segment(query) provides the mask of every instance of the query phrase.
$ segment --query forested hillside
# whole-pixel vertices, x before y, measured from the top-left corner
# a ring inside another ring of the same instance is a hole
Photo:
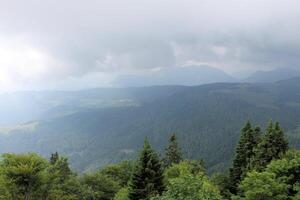
[[[146,102],[150,102],[154,100],[168,96],[183,89],[183,86],[163,86],[159,87],[124,88],[102,88],[74,91],[28,91],[9,93],[4,93],[0,94],[0,112],[3,114],[0,117],[0,126],[14,125],[23,122],[32,121],[30,120],[47,119],[67,115],[88,109],[105,108],[115,107],[136,106]]]
[[[171,135],[163,153],[159,155],[146,137],[136,160],[126,161],[104,167],[92,173],[76,174],[69,167],[68,159],[55,152],[47,160],[36,154],[13,154],[9,153],[3,154],[0,163],[0,200],[7,200],[258,200],[298,200],[300,196],[299,183],[300,151],[290,147],[286,139],[284,132],[279,123],[270,121],[266,129],[252,125],[249,120],[241,130],[235,150],[234,158],[230,168],[226,173],[217,173],[208,176],[203,160],[195,160],[187,159],[182,153],[180,146],[181,141],[177,139],[175,134]]]
[[[28,123],[23,126],[9,129],[0,138],[0,146],[1,152],[37,152],[45,156],[56,151],[69,157],[71,166],[78,171],[88,171],[96,169],[107,164],[130,158],[135,158],[141,145],[146,135],[155,148],[161,152],[167,142],[168,136],[175,132],[180,140],[184,155],[190,159],[204,159],[209,171],[224,170],[229,166],[238,137],[240,129],[245,121],[251,119],[254,124],[264,125],[271,119],[281,122],[284,129],[289,132],[288,138],[292,138],[291,145],[300,146],[299,132],[295,131],[300,124],[300,78],[297,78],[274,83],[262,84],[230,83],[221,83],[190,87],[158,87],[129,89],[134,91],[136,104],[132,106],[119,106],[88,109],[84,108],[71,114],[65,114],[61,116],[48,118]],[[122,94],[122,89],[118,89],[115,95]],[[93,91],[88,91],[89,95],[93,95]]]

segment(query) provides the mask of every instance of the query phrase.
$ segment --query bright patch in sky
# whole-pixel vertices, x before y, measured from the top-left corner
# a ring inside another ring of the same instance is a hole
[[[1,39],[0,37],[0,92],[7,91],[17,90],[36,89],[40,88],[39,84],[42,82],[54,80],[53,79],[55,69],[63,69],[64,67],[63,63],[62,63],[41,50],[32,46],[28,44],[21,38],[11,38]]]
[[[14,39],[8,40],[0,39],[1,46],[0,47],[0,86],[1,90],[11,90],[16,88],[22,86],[22,84],[28,84],[34,83],[35,80],[39,79],[39,77],[47,71],[47,66],[49,61],[49,57],[38,50],[26,45],[21,41],[17,39],[13,40]]]

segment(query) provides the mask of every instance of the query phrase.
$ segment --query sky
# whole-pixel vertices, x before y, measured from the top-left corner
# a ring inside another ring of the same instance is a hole
[[[271,70],[277,68],[298,68],[300,61],[300,0],[294,0],[147,0],[25,0],[0,0],[0,91],[8,91],[34,89],[77,89],[93,87],[111,87],[114,79],[122,74],[142,74],[167,68],[173,68],[185,66],[191,64],[206,65],[221,69],[230,74],[235,75],[251,73],[257,70]]]

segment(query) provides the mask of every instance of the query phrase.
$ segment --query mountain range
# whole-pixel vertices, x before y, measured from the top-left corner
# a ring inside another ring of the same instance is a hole
[[[189,86],[205,84],[219,82],[235,82],[238,80],[221,70],[213,67],[202,65],[192,65],[190,66],[180,67],[174,68],[158,69],[150,73],[141,75],[123,75],[118,77],[114,82],[115,86],[130,87],[141,87],[145,86],[166,85],[184,85]]]
[[[289,79],[293,78],[300,77],[300,70],[296,69],[286,68],[279,68],[277,69],[276,69],[268,71],[258,71],[251,75],[243,81],[246,82],[274,82],[282,80]]]
[[[0,152],[38,152],[46,157],[56,151],[69,157],[72,167],[80,172],[84,172],[94,170],[104,165],[122,160],[135,158],[143,142],[147,136],[155,148],[162,153],[167,143],[168,138],[172,133],[176,133],[181,147],[185,157],[193,159],[204,159],[209,171],[223,170],[227,168],[231,160],[241,127],[248,120],[255,124],[265,126],[269,120],[279,121],[287,132],[292,145],[300,148],[300,135],[299,131],[300,119],[300,77],[271,83],[218,83],[195,86],[162,86],[131,88],[105,89],[97,89],[72,92],[28,92],[15,94],[20,101],[20,94],[35,109],[30,122],[17,125],[8,125],[0,127]],[[4,95],[1,108],[3,109]],[[5,114],[1,117],[5,119]]]

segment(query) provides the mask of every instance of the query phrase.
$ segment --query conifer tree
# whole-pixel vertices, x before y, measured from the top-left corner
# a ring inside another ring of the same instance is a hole
[[[136,169],[135,169],[131,180],[129,192],[129,200],[147,200],[154,196],[161,194],[165,188],[163,182],[163,172],[162,167],[157,154],[151,147],[147,139],[146,139],[137,164]]]
[[[265,134],[261,142],[258,146],[255,153],[256,153],[255,160],[255,168],[259,171],[263,170],[273,159],[277,159],[281,158],[284,153],[288,150],[288,143],[284,137],[284,133],[278,122],[275,123],[275,125],[271,122],[270,122],[267,129]]]
[[[58,152],[53,153],[55,154],[51,154],[50,160],[50,164],[52,164],[52,165],[56,163],[56,162],[59,158],[59,156]]]
[[[167,167],[171,166],[173,164],[177,164],[181,162],[182,160],[182,155],[179,147],[177,141],[176,135],[174,134],[173,133],[169,140],[169,145],[166,149],[165,157],[164,162],[164,166]]]
[[[280,157],[276,157],[279,158],[288,151],[289,147],[288,141],[285,138],[283,129],[280,126],[279,122],[277,122],[276,121],[274,130],[275,132],[274,149],[274,154]]]
[[[255,166],[255,152],[262,139],[262,135],[263,135],[260,127],[258,126],[256,126],[253,130],[253,135],[252,133],[253,139],[253,140],[250,139],[251,137],[250,135],[249,141],[250,141],[252,145],[248,146],[247,161],[246,172],[245,170],[244,175],[249,171],[253,170]]]
[[[233,161],[233,165],[231,169],[230,170],[230,179],[231,185],[230,190],[234,195],[237,191],[237,187],[240,182],[245,174],[250,170],[252,165],[251,162],[252,161],[255,154],[254,150],[258,144],[257,144],[259,140],[258,137],[260,137],[260,129],[256,128],[253,130],[250,122],[248,121],[245,126],[241,131],[241,135],[240,138],[236,151],[235,157]]]

